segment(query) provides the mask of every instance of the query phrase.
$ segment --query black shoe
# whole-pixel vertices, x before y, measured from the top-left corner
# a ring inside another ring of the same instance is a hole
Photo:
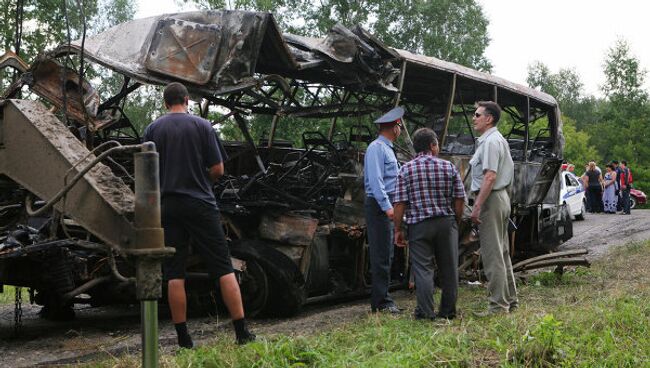
[[[402,310],[398,308],[398,307],[394,305],[389,305],[391,306],[385,306],[377,308],[372,308],[372,312],[375,313],[379,312],[382,313],[387,313],[396,315],[397,314],[402,314]]]
[[[423,313],[418,310],[416,310],[413,315],[413,318],[416,320],[428,320],[432,321],[435,320],[436,316],[435,313],[431,316],[427,316]]]
[[[188,331],[186,322],[185,322],[175,324],[175,328],[177,333],[177,339],[179,347],[188,349],[192,349],[194,345],[191,337]]]
[[[244,345],[250,342],[252,342],[256,340],[256,335],[250,332],[251,331],[246,331],[245,334],[240,335],[242,336],[237,336],[236,341],[238,345]]]
[[[187,349],[191,349],[194,347],[193,342],[190,335],[186,334],[187,335],[178,335],[178,343],[179,347]]]

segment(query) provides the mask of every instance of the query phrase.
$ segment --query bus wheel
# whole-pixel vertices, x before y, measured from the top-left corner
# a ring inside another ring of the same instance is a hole
[[[247,317],[252,317],[262,312],[266,307],[269,296],[269,284],[267,276],[264,270],[256,260],[246,260],[246,268],[240,275],[240,280],[242,299]]]

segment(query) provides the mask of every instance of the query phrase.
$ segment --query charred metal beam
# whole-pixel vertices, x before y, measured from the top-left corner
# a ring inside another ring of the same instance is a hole
[[[575,257],[573,258],[569,258],[551,259],[528,264],[518,269],[513,268],[513,271],[516,272],[524,271],[541,268],[553,266],[565,266],[569,265],[580,266],[590,266],[590,261],[583,257]]]
[[[526,96],[526,104],[524,114],[525,125],[524,130],[524,161],[528,163],[529,157],[529,142],[530,126],[529,128],[530,122],[530,98]]]
[[[240,114],[235,114],[234,117],[237,123],[237,124],[245,138],[250,147],[253,151],[258,165],[261,171],[265,173],[267,171],[263,163],[256,146],[252,137],[249,130],[245,120]]]
[[[97,114],[98,114],[105,110],[109,108],[134,91],[142,85],[137,82],[133,83],[130,87],[126,87],[129,81],[129,77],[125,77],[125,82],[121,91],[116,95],[110,98],[103,103],[98,107]]]
[[[253,89],[248,89],[244,91],[244,93],[255,99],[257,99],[257,101],[261,101],[270,106],[273,108],[278,109],[279,107],[279,103],[270,98],[262,94],[252,90]]]
[[[338,115],[337,115],[333,117],[332,116],[330,128],[328,134],[328,140],[332,140],[336,126]],[[349,98],[350,94],[346,92],[342,100],[342,106],[346,103]],[[339,108],[338,112],[341,112],[342,108]]]
[[[277,111],[276,113],[272,119],[271,126],[271,130],[269,134],[269,137],[267,147],[271,148],[273,144],[273,140],[276,132],[278,121],[279,123],[280,116]]]
[[[267,184],[261,181],[256,182],[263,187],[280,196],[290,201],[303,206],[308,207],[306,208],[322,209],[322,207],[314,204],[309,203],[301,199],[283,191],[273,186]]]
[[[456,86],[457,78],[457,74],[453,73],[451,81],[449,91],[449,97],[447,106],[443,132],[442,136],[440,140],[440,147],[444,147],[448,130],[449,123],[455,97]]]
[[[406,73],[406,67],[407,63],[403,61],[400,72],[400,76],[397,95],[395,96],[395,100],[393,106],[396,107],[400,105],[403,88],[404,86],[404,81]],[[408,127],[406,122],[404,118],[402,118],[402,122],[404,133],[404,140],[406,144],[409,153],[411,158],[415,156],[415,152]]]
[[[556,258],[575,256],[588,254],[588,249],[584,248],[580,249],[564,251],[547,254],[527,259],[519,262],[513,265],[513,269],[517,269],[522,268],[529,264]]]

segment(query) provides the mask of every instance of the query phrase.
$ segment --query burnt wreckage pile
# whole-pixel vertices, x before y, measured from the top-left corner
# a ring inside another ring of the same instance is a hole
[[[73,303],[108,304],[134,301],[134,257],[145,240],[158,235],[138,221],[133,150],[140,142],[139,131],[124,111],[130,95],[143,85],[162,85],[179,80],[187,85],[203,117],[220,116],[213,121],[216,130],[229,123],[237,127],[241,141],[225,141],[227,175],[214,185],[248,313],[292,314],[306,302],[365,294],[370,284],[363,212],[363,152],[373,138],[372,119],[397,104],[406,107],[406,133],[398,144],[398,157],[405,161],[413,155],[408,132],[425,125],[439,132],[442,158],[451,160],[459,169],[466,183],[475,140],[469,121],[471,106],[477,100],[495,100],[503,106],[507,116],[506,134],[515,162],[515,182],[511,190],[514,225],[511,241],[515,257],[521,260],[547,253],[571,236],[571,221],[559,198],[558,172],[563,148],[560,114],[556,101],[549,95],[455,64],[389,47],[359,27],[349,29],[337,24],[323,39],[280,34],[271,14],[235,11],[206,11],[164,15],[131,21],[84,40],[60,46],[39,57],[30,67],[9,53],[0,58],[0,67],[17,69],[20,77],[3,93],[0,120],[0,224],[4,233],[0,247],[0,283],[31,288],[35,299],[53,317],[70,317]],[[70,66],[79,59],[122,76],[124,85],[116,95],[104,98]],[[467,220],[461,228],[461,267],[465,276],[476,276],[478,268],[477,238]],[[188,289],[195,299],[210,301],[213,286],[199,258],[188,262]],[[408,258],[405,251],[397,248],[393,271],[394,288],[408,283]],[[15,99],[26,86],[52,108],[40,102]],[[305,126],[294,141],[279,140],[285,130],[294,130]],[[253,138],[253,125],[265,123],[268,134]],[[524,269],[548,264],[548,257],[521,265]],[[560,264],[579,264],[581,259],[565,257]]]

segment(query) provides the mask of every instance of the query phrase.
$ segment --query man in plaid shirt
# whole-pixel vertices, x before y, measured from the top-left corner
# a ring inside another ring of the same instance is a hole
[[[415,281],[417,305],[414,315],[416,319],[432,319],[436,317],[433,306],[434,302],[434,257],[440,276],[442,295],[438,317],[450,319],[455,318],[458,282],[458,226],[462,218],[465,198],[465,192],[462,180],[456,167],[448,161],[436,157],[439,151],[436,133],[428,128],[420,128],[413,134],[413,145],[418,155],[402,167],[398,175],[394,200],[395,243],[403,248],[407,244],[401,231],[402,219],[405,213],[408,226],[408,242]]]

